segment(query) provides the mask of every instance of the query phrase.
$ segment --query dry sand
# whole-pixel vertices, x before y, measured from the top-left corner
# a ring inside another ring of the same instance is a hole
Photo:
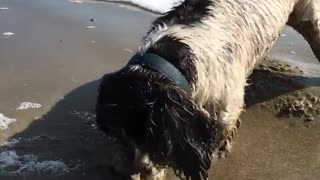
[[[99,179],[115,180],[120,179],[111,174],[105,166],[110,163],[115,147],[110,145],[96,130],[93,111],[99,79],[103,74],[115,70],[126,62],[142,36],[144,35],[155,15],[135,9],[127,9],[116,4],[102,3],[73,3],[66,0],[0,0],[0,7],[9,7],[0,10],[0,100],[0,113],[9,118],[16,119],[5,131],[0,129],[0,180],[15,179],[69,179]],[[299,180],[303,179],[314,180],[320,179],[320,121],[319,117],[320,101],[320,66],[305,41],[290,28],[286,28],[269,57],[254,73],[250,78],[253,85],[248,88],[246,101],[248,109],[242,116],[242,124],[234,142],[233,150],[229,157],[215,162],[212,166],[209,179],[230,180]],[[40,108],[19,110],[16,108],[23,102],[42,104]],[[4,32],[12,32],[12,36],[3,36]],[[171,172],[168,179],[175,179]],[[95,29],[87,28],[94,25]],[[276,59],[281,61],[273,61],[269,59]]]

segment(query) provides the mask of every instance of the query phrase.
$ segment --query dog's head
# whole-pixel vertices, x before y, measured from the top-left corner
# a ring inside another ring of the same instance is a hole
[[[107,134],[116,137],[122,144],[128,148],[132,158],[132,166],[137,171],[141,171],[149,166],[167,166],[172,167],[177,175],[182,175],[196,180],[205,179],[207,176],[207,171],[210,167],[213,148],[216,140],[217,126],[216,121],[209,114],[195,103],[190,96],[166,79],[157,73],[151,72],[140,67],[127,67],[117,72],[103,77],[100,87],[96,110],[97,112],[97,125]]]

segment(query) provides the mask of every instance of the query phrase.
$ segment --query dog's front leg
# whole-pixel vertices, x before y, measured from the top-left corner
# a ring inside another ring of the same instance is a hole
[[[240,125],[240,116],[243,110],[244,102],[244,87],[241,87],[236,90],[238,91],[231,95],[226,104],[226,105],[225,109],[220,112],[219,115],[219,122],[221,130],[220,131],[221,135],[220,133],[221,138],[220,139],[219,150],[218,154],[220,158],[226,157],[229,152],[231,151],[232,145],[232,141]]]
[[[227,156],[230,152],[232,148],[232,141],[241,123],[241,121],[239,117],[238,119],[234,121],[235,123],[226,127],[225,128],[222,132],[222,137],[220,143],[219,150],[218,154],[219,158],[223,158]]]

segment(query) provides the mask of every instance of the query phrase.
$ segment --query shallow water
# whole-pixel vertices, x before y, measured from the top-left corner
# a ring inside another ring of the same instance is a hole
[[[112,71],[125,64],[141,38],[145,33],[155,16],[147,12],[138,11],[125,8],[117,4],[101,3],[73,3],[63,0],[50,1],[46,0],[0,0],[2,6],[9,9],[0,11],[0,35],[4,32],[14,32],[11,37],[0,36],[0,100],[0,113],[17,121],[10,124],[8,130],[0,130],[0,144],[9,140],[10,144],[0,146],[0,152],[13,151],[19,156],[34,154],[38,158],[36,162],[58,161],[64,163],[66,167],[72,170],[61,177],[53,176],[45,172],[31,172],[25,179],[90,179],[110,179],[111,175],[104,165],[109,163],[113,149],[97,131],[93,123],[94,117],[93,111],[95,102],[98,79],[105,73]],[[304,122],[299,119],[285,119],[275,118],[269,111],[257,105],[253,105],[242,116],[243,122],[235,141],[234,148],[229,157],[215,163],[210,171],[211,179],[231,180],[246,179],[320,179],[319,169],[320,165],[320,127],[315,125],[308,128]],[[299,65],[304,70],[306,75],[317,76],[319,72],[319,65],[304,40],[288,27],[284,32],[286,36],[280,37],[270,56],[290,63]],[[29,102],[42,104],[41,108],[21,110],[16,110],[21,102]],[[6,174],[0,172],[0,178],[5,180],[15,178]],[[16,167],[7,167],[6,172],[14,171]],[[86,26],[95,26],[95,29],[87,29]],[[296,54],[290,52],[295,50]]]
[[[304,39],[303,37],[290,27],[285,27],[284,31],[280,37],[279,38],[274,47],[268,54],[269,58],[275,59],[292,64],[293,65],[299,66],[302,70],[304,70],[306,75],[313,76],[311,75],[320,76],[320,65],[318,60],[317,60],[308,44]]]
[[[45,113],[62,97],[73,89],[81,85],[99,78],[105,73],[110,71],[124,64],[130,55],[127,49],[133,49],[145,31],[139,31],[139,29],[146,29],[152,17],[149,13],[139,12],[133,12],[129,10],[118,8],[117,5],[95,4],[74,4],[63,0],[53,1],[29,0],[28,2],[21,0],[1,0],[1,5],[9,7],[8,10],[0,12],[0,32],[13,31],[15,34],[11,37],[0,36],[0,52],[1,56],[0,67],[1,76],[0,77],[0,97],[1,101],[0,106],[0,112],[8,117],[17,118],[18,124],[11,129],[13,132],[21,130],[28,126],[31,120]],[[16,111],[17,106],[23,102],[33,102],[43,105],[41,109],[26,111]],[[97,29],[91,30],[85,28],[89,25],[95,25]],[[96,22],[89,22],[93,17]]]

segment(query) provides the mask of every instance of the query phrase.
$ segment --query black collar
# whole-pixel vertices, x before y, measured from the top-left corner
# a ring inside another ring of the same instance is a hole
[[[133,56],[130,60],[128,64],[135,64],[145,66],[150,68],[164,75],[170,80],[176,84],[186,92],[189,94],[191,91],[190,85],[184,75],[172,64],[163,58],[159,56],[154,54],[148,53],[141,54],[137,53],[137,54]]]

